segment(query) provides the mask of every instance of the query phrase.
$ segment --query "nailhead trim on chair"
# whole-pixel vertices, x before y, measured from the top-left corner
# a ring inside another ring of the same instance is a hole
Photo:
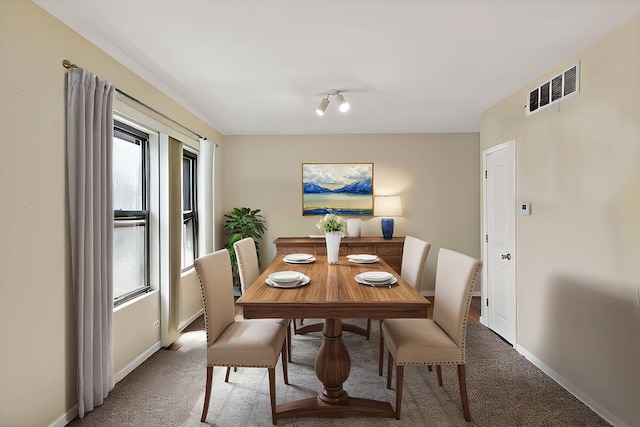
[[[209,335],[208,320],[205,294],[204,291],[204,283],[203,285],[201,278],[200,280],[201,275],[197,264],[194,263],[195,268],[199,279],[201,293],[201,297],[203,304],[203,314],[205,326],[206,337],[207,347],[210,345],[209,342]],[[208,365],[206,366],[210,366],[212,365]]]
[[[464,364],[466,360],[466,333],[468,322],[468,318],[470,306],[470,302],[472,297],[472,288],[468,293],[466,298],[465,305],[464,321],[463,325],[461,341],[462,356],[462,360],[461,364]],[[470,280],[475,284],[478,275],[482,267],[480,262],[476,267],[473,275]]]
[[[415,285],[416,290],[420,293],[424,276],[424,266],[425,268],[427,258],[430,251],[431,245],[430,243],[427,243],[426,253],[421,262],[420,268],[419,272],[420,271],[423,273],[419,275],[418,281]]]
[[[276,365],[251,365],[243,364],[239,365],[233,364],[209,364],[208,362],[207,366],[210,367],[231,367],[252,368],[275,368]],[[280,358],[279,356],[278,359]]]

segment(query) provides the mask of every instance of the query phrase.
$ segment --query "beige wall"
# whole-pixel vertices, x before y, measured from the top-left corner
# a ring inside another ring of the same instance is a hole
[[[481,122],[481,140],[482,150],[512,139],[517,141],[517,200],[532,202],[532,216],[517,218],[517,342],[523,351],[528,352],[583,396],[585,400],[618,425],[640,426],[640,285],[640,49],[640,18],[637,18],[539,78],[484,113]],[[580,59],[580,94],[526,118],[523,110],[528,90],[554,75]]]
[[[379,194],[396,194],[402,197],[403,217],[395,220],[394,236],[412,235],[430,241],[432,247],[427,263],[423,290],[432,292],[434,288],[435,268],[438,248],[445,247],[464,252],[472,256],[480,258],[480,223],[479,219],[480,189],[479,135],[474,133],[462,134],[326,135],[248,136],[226,137],[226,145],[223,151],[226,166],[224,174],[224,212],[243,206],[261,210],[267,221],[267,231],[261,248],[263,259],[268,263],[275,254],[274,239],[283,236],[304,236],[318,233],[315,226],[319,218],[315,216],[302,216],[302,162],[372,162],[374,166],[374,193]],[[381,236],[380,218],[362,217],[362,235]]]
[[[74,330],[71,286],[69,282],[69,256],[65,171],[65,91],[66,71],[61,65],[62,59],[68,59],[112,82],[119,88],[196,131],[223,145],[222,137],[213,129],[155,89],[31,2],[22,0],[3,0],[0,4],[0,54],[4,65],[0,70],[0,281],[2,295],[0,302],[0,340],[4,345],[0,368],[0,425],[27,426],[64,425],[64,415],[76,405]],[[151,331],[151,322],[157,318],[157,293],[142,304],[151,306],[131,318],[145,330],[127,329],[126,319],[114,318],[115,334],[125,329],[126,335],[114,338],[114,347],[127,350],[127,336],[144,336],[136,343],[145,345],[157,338],[157,331]],[[116,355],[116,364],[125,365],[132,355]]]

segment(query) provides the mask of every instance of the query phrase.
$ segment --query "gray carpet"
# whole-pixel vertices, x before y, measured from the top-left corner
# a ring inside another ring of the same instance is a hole
[[[435,372],[430,372],[424,367],[406,367],[402,420],[357,417],[340,419],[300,418],[279,420],[280,426],[466,426],[609,426],[599,416],[543,373],[488,329],[480,324],[471,322],[467,337],[467,379],[472,423],[465,422],[462,414],[455,367],[443,367],[444,387],[438,386]],[[201,319],[190,326],[170,350],[162,349],[116,385],[104,404],[83,418],[72,421],[70,426],[249,426],[271,426],[267,369],[241,369],[231,375],[230,383],[224,383],[224,368],[215,368],[212,398],[206,424],[199,421],[203,403],[205,379],[205,337]],[[343,338],[352,358],[351,374],[345,388],[351,395],[395,402],[394,390],[386,390],[385,377],[377,376],[378,322],[373,322],[372,338],[368,342],[361,336],[345,333]],[[277,370],[277,402],[316,396],[320,387],[313,369],[313,360],[321,339],[319,333],[293,336],[293,362],[289,366],[290,385],[283,385],[280,365]]]

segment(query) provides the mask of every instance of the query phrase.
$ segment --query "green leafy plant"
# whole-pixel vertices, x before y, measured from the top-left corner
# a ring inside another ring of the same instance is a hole
[[[335,232],[335,231],[340,232],[344,235],[346,228],[346,220],[339,216],[332,213],[328,213],[316,224],[318,230],[324,233]]]
[[[240,288],[240,282],[237,264],[237,259],[233,245],[236,242],[244,238],[249,237],[253,238],[255,242],[258,255],[258,262],[260,266],[260,260],[259,243],[263,236],[266,229],[265,224],[266,220],[260,213],[260,209],[253,210],[246,207],[232,209],[230,213],[224,215],[226,219],[224,226],[227,239],[226,246],[230,255],[233,274],[234,287]]]

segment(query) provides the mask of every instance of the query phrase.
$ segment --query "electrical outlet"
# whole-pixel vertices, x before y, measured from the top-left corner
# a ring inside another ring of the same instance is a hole
[[[154,330],[160,327],[160,322],[159,320],[155,320],[152,324],[152,329]]]

